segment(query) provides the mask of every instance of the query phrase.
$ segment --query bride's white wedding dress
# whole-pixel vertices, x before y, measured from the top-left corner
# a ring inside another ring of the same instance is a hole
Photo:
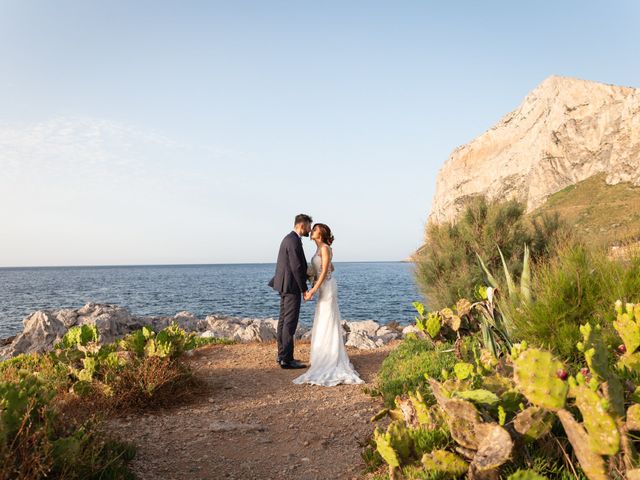
[[[365,383],[361,379],[349,360],[342,336],[341,317],[338,305],[337,292],[337,284],[331,273],[331,265],[325,279],[318,291],[317,301],[311,336],[310,368],[302,375],[292,381],[297,384],[306,383],[323,386],[334,386],[340,384],[358,384]],[[318,275],[322,270],[322,260],[320,255],[317,251],[311,261]]]

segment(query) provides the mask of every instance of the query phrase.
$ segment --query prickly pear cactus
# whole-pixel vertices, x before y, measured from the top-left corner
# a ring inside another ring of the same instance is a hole
[[[617,428],[615,420],[611,414],[607,411],[608,402],[589,387],[585,385],[580,385],[572,388],[572,393],[575,397],[576,404],[582,415],[584,425],[588,433],[588,438],[589,446],[593,452],[602,455],[614,455],[619,451],[620,445],[620,434]]]
[[[583,336],[583,342],[577,343],[578,350],[582,352],[589,367],[590,372],[592,376],[592,381],[599,382],[606,382],[604,388],[607,397],[610,402],[610,411],[618,417],[624,417],[624,390],[621,382],[618,377],[609,366],[610,360],[608,351],[601,338],[600,327],[593,328],[588,324],[580,326],[580,330]]]
[[[464,475],[468,469],[468,463],[457,455],[445,450],[437,450],[425,454],[422,459],[422,463],[425,469],[429,472],[439,473],[454,477]]]
[[[631,405],[627,410],[626,415],[626,426],[629,431],[640,431],[640,404],[636,404]]]
[[[376,444],[377,450],[385,461],[389,466],[391,475],[393,471],[410,458],[412,450],[412,442],[410,437],[403,422],[399,421],[394,421],[389,426],[386,432],[382,433],[377,427],[374,432],[374,440]]]
[[[390,440],[389,436],[385,433],[381,433],[377,427],[374,431],[374,439],[376,446],[378,452],[389,466],[391,468],[396,468],[400,466],[400,459],[398,454],[393,447]]]
[[[412,448],[412,441],[404,424],[398,421],[393,421],[388,427],[387,431],[391,444],[396,452],[398,452],[400,460],[405,462],[411,456]]]
[[[515,382],[518,388],[532,404],[554,411],[564,407],[569,385],[558,377],[558,372],[563,370],[563,364],[552,357],[551,353],[533,348],[531,348],[520,352],[513,361]]]
[[[476,426],[476,434],[479,439],[479,447],[473,460],[474,469],[480,472],[495,470],[509,460],[513,447],[513,441],[507,431],[497,424],[484,423]]]
[[[561,408],[557,413],[569,440],[573,447],[576,456],[583,471],[590,480],[607,480],[608,477],[606,468],[602,457],[590,449],[589,444],[589,436],[584,427],[575,420],[571,413]]]
[[[415,413],[415,418],[419,425],[430,430],[436,428],[438,426],[435,418],[426,402],[419,391],[414,392],[416,393],[409,393],[408,396],[413,406]]]
[[[412,402],[411,403],[411,399],[406,396],[396,396],[395,400],[395,404],[397,408],[402,414],[402,418],[407,425],[412,428],[418,428],[418,422],[416,416],[416,411]]]
[[[508,477],[507,480],[547,480],[547,477],[543,476],[532,470],[519,470]]]
[[[477,389],[473,390],[468,390],[458,391],[454,393],[456,397],[471,401],[476,404],[495,405],[499,402],[499,397],[492,392],[484,389]]]
[[[548,434],[553,426],[556,417],[550,412],[539,407],[529,407],[517,414],[513,421],[514,429],[524,437],[528,441],[534,441]]]
[[[633,313],[631,314],[624,312],[626,313],[618,313],[617,318],[614,322],[614,327],[618,333],[624,344],[628,354],[634,353],[640,346],[640,326],[637,322]]]
[[[433,379],[428,379],[433,393],[440,408],[446,416],[447,423],[452,437],[458,444],[465,448],[476,450],[478,447],[478,440],[475,431],[476,425],[482,422],[479,412],[471,402],[457,398],[450,398],[445,395],[445,391],[439,383]]]

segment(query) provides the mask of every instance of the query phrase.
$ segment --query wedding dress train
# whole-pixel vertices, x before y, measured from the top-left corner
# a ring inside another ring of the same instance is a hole
[[[359,384],[364,383],[355,370],[348,357],[342,334],[341,317],[338,305],[337,294],[337,284],[329,269],[324,282],[319,288],[311,336],[310,368],[302,375],[292,381],[297,384],[306,383],[323,386],[334,386],[340,384]],[[316,253],[312,259],[312,263],[318,273],[322,271],[320,254]]]

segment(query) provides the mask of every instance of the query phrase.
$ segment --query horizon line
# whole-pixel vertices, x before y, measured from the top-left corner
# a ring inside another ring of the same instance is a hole
[[[0,266],[0,270],[7,269],[34,269],[57,268],[97,268],[120,267],[161,267],[214,266],[241,265],[275,265],[277,262],[223,262],[221,263],[160,263],[156,264],[152,263],[146,264],[94,264],[72,265],[48,265],[18,266]],[[352,263],[412,263],[408,260],[372,260],[350,261],[345,261],[333,262],[337,264]]]

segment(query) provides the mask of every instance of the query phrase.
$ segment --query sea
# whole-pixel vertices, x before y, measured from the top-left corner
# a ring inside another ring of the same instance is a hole
[[[181,311],[188,311],[201,318],[211,314],[217,314],[250,318],[278,318],[279,297],[267,284],[274,274],[275,264],[217,264],[213,265],[182,265],[0,268],[0,339],[22,332],[22,319],[36,310],[53,310],[63,308],[79,308],[89,302],[115,304],[127,308],[134,316],[171,316]],[[338,283],[339,304],[343,320],[349,321],[373,319],[381,323],[397,322],[408,325],[414,318],[413,301],[422,300],[414,281],[412,264],[401,262],[371,262],[345,263],[336,262],[334,276]],[[315,301],[302,304],[300,322],[307,325],[311,325]]]

